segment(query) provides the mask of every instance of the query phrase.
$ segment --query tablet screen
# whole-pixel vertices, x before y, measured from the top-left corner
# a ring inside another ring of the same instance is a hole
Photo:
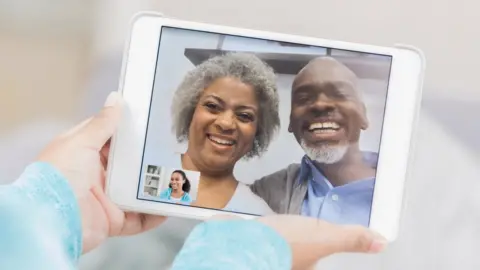
[[[274,212],[305,215],[341,224],[369,224],[392,56],[382,55],[227,35],[163,26],[162,30],[144,148],[141,172],[139,176],[137,199],[193,207],[209,208],[254,215],[266,215]]]

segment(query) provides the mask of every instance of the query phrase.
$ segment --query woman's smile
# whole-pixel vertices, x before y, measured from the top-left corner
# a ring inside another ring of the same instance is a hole
[[[207,138],[214,143],[217,144],[225,146],[232,146],[236,144],[236,141],[232,139],[226,138],[221,136],[209,134],[207,134]]]
[[[206,138],[207,138],[208,143],[212,149],[214,153],[222,155],[228,154],[229,156],[234,151],[236,142],[235,140],[222,136],[217,135],[207,134]]]

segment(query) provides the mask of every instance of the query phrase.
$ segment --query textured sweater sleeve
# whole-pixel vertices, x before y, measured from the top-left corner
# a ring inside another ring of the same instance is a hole
[[[0,269],[28,270],[33,269],[44,270],[70,270],[75,268],[82,249],[81,221],[80,211],[73,193],[67,181],[50,165],[43,163],[34,163],[28,167],[17,181],[10,185],[0,186]],[[272,229],[256,221],[238,220],[227,221],[213,221],[202,223],[193,230],[174,262],[172,270],[195,269],[229,269],[234,270],[238,269],[283,270],[291,269],[291,253],[289,245]]]
[[[171,270],[180,270],[193,269],[200,270],[207,269],[211,270],[220,269],[238,270],[243,269],[270,270],[287,270],[291,269],[292,259],[290,247],[286,241],[277,233],[272,229],[261,223],[251,220],[227,220],[223,221],[210,221],[200,224],[192,231],[174,262]]]
[[[75,196],[66,180],[51,165],[44,163],[34,163],[27,167],[21,176],[13,184],[0,186],[0,269],[28,270],[33,269],[66,270],[75,269],[76,263],[81,253],[82,247],[82,242],[80,212]]]

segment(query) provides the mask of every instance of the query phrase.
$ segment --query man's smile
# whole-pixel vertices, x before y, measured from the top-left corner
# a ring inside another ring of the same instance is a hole
[[[303,137],[309,142],[316,142],[336,140],[341,140],[343,134],[344,129],[342,127],[339,122],[332,120],[326,120],[322,121],[317,121],[304,124],[304,133]]]
[[[338,123],[334,122],[316,122],[318,123],[313,123],[309,125],[308,130],[311,132],[334,132],[340,129],[340,125]]]

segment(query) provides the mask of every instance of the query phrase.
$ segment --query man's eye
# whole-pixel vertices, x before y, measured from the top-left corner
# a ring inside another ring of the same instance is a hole
[[[310,97],[307,95],[300,95],[296,96],[295,100],[296,102],[301,104],[306,103],[309,101],[310,101]]]
[[[302,96],[298,97],[298,100],[301,101],[308,101],[309,99],[309,97],[307,96]]]
[[[347,99],[346,95],[343,92],[339,91],[332,91],[334,92],[330,93],[330,97],[338,100],[343,100]]]

